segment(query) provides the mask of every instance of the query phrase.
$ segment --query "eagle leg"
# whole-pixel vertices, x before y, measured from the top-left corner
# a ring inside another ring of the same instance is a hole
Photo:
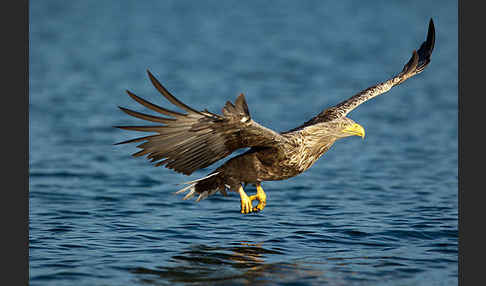
[[[249,213],[253,211],[252,203],[252,199],[246,194],[242,186],[240,185],[238,189],[238,192],[240,196],[241,209],[241,213],[244,214],[245,214]]]
[[[254,211],[261,211],[265,208],[266,204],[266,197],[267,197],[260,183],[259,183],[256,185],[257,189],[257,194],[255,195],[250,196],[249,198],[252,202],[255,198],[256,199],[260,202],[258,204],[254,209]]]

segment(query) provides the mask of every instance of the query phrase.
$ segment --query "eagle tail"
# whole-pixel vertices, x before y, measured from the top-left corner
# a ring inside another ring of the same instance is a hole
[[[220,172],[214,172],[202,178],[195,180],[187,182],[181,183],[186,185],[188,185],[174,193],[176,194],[180,194],[188,191],[188,193],[184,196],[183,200],[189,199],[193,197],[197,194],[200,194],[196,200],[198,202],[219,191],[224,195],[227,195],[226,191],[226,187],[224,183]]]

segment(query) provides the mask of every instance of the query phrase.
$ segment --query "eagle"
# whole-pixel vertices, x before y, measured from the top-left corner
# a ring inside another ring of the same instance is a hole
[[[365,129],[346,115],[361,104],[388,91],[393,87],[422,72],[429,64],[435,41],[434,21],[430,19],[426,39],[417,50],[413,51],[412,56],[399,73],[387,80],[364,90],[346,100],[324,110],[314,117],[297,127],[287,131],[278,133],[255,122],[252,118],[244,94],[239,94],[234,103],[227,101],[222,109],[222,114],[215,114],[206,109],[199,111],[185,104],[174,96],[147,70],[148,75],[155,88],[171,103],[183,111],[174,111],[147,101],[127,90],[127,94],[134,100],[143,106],[159,114],[151,115],[120,107],[121,110],[131,116],[159,124],[152,126],[113,126],[126,130],[148,132],[153,134],[121,142],[114,145],[141,142],[137,147],[142,150],[132,154],[135,157],[145,156],[156,166],[163,166],[188,176],[195,171],[209,166],[242,148],[249,149],[230,159],[203,178],[183,183],[185,187],[174,193],[178,194],[188,192],[182,199],[186,200],[197,195],[197,202],[219,192],[226,197],[228,191],[237,192],[240,197],[240,213],[245,214],[262,211],[266,207],[267,196],[262,187],[262,182],[288,179],[298,175],[310,168],[337,140],[350,136],[365,137]],[[256,194],[248,196],[244,189],[248,184],[256,186]],[[259,201],[255,207],[252,201]]]

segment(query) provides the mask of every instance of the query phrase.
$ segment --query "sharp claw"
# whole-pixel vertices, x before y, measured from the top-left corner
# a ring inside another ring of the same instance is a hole
[[[242,214],[246,214],[252,212],[253,210],[253,209],[251,205],[251,201],[247,201],[245,200],[241,202],[241,212]]]

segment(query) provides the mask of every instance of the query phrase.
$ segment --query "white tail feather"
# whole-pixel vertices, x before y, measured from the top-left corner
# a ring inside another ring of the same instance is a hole
[[[205,192],[200,193],[199,197],[196,199],[196,202],[198,202],[203,199],[204,199],[208,196],[208,192],[207,191],[203,191]]]
[[[183,199],[184,200],[186,200],[194,196],[195,192],[195,188],[194,186],[190,186],[192,187],[189,193],[187,194],[186,195]]]
[[[186,200],[192,198],[195,194],[195,187],[197,183],[198,182],[216,175],[220,172],[216,172],[209,175],[205,177],[201,178],[192,181],[184,182],[177,185],[186,184],[188,185],[174,193],[175,194],[179,194],[183,193],[188,190],[190,191],[184,196],[183,200]],[[205,191],[199,194],[199,197],[195,200],[198,202],[203,199],[217,192],[218,191],[217,189],[209,191]]]
[[[179,184],[179,185],[184,184],[192,184],[200,181],[211,177],[216,175],[220,173],[218,172],[214,173],[213,173],[205,177],[201,178],[191,181],[180,183]]]
[[[180,194],[184,192],[188,189],[196,185],[195,184],[189,185],[181,189],[174,193],[176,194]]]

